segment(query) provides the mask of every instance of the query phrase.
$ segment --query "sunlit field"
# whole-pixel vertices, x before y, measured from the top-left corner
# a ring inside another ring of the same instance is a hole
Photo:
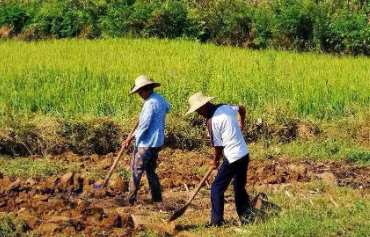
[[[252,51],[247,49],[227,47],[219,47],[209,44],[201,44],[196,42],[147,39],[111,39],[107,40],[66,40],[31,42],[4,41],[0,45],[0,112],[2,116],[22,114],[30,116],[36,112],[64,117],[74,117],[82,115],[107,116],[122,118],[130,116],[139,111],[139,97],[127,95],[135,78],[141,74],[146,74],[163,85],[158,89],[173,106],[173,111],[181,115],[186,112],[188,95],[200,90],[209,95],[218,96],[217,101],[225,103],[245,103],[249,114],[254,117],[265,115],[273,116],[277,113],[305,118],[324,119],[334,119],[351,116],[369,111],[370,95],[369,91],[370,85],[369,77],[370,59],[363,57],[356,58],[314,54],[270,51]]]

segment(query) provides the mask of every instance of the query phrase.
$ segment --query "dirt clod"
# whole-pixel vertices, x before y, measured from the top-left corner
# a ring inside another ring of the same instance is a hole
[[[48,195],[40,195],[38,194],[34,196],[33,199],[34,202],[46,201],[50,198],[49,197]]]
[[[37,183],[36,182],[34,179],[30,178],[28,178],[25,182],[26,185],[33,186]]]
[[[108,188],[111,192],[112,191],[116,193],[119,193],[128,191],[127,188],[127,186],[122,178],[116,173],[114,173],[111,177],[108,183]]]
[[[322,181],[327,184],[331,185],[336,186],[338,182],[337,183],[337,179],[333,173],[329,172],[323,172],[325,173],[317,174],[316,173],[315,178]]]
[[[64,189],[68,188],[68,186],[73,184],[73,179],[74,173],[72,172],[68,172],[70,173],[67,173],[61,177],[61,187]]]
[[[30,213],[27,209],[23,208],[17,212],[17,214],[18,218],[23,221],[24,221],[27,226],[31,229],[35,229],[39,224],[40,222],[36,216]]]
[[[37,228],[37,232],[38,232],[42,234],[47,236],[51,236],[58,231],[61,230],[60,226],[58,224],[52,223],[46,223],[41,225]]]
[[[66,222],[70,221],[70,218],[63,216],[54,216],[52,217],[46,222],[50,223],[54,223],[59,225],[60,226],[64,225]]]
[[[5,191],[19,191],[19,189],[21,185],[21,181],[22,180],[18,179],[17,180],[8,185],[5,189]]]

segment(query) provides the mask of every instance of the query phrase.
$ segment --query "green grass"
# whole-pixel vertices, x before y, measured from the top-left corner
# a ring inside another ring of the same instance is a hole
[[[303,160],[307,159],[312,160],[340,160],[344,161],[348,159],[353,162],[358,162],[362,159],[363,163],[367,161],[369,152],[363,147],[357,144],[355,141],[347,139],[323,138],[313,140],[296,140],[286,144],[276,143],[272,143],[269,141],[263,141],[249,144],[250,150],[252,151],[251,155],[254,160],[270,158],[282,157],[282,156],[291,158],[291,160]]]
[[[187,110],[187,97],[200,89],[208,95],[218,96],[217,102],[236,103],[246,103],[249,113],[257,116],[278,113],[302,117],[313,117],[319,119],[345,117],[369,110],[370,99],[368,73],[370,69],[370,59],[363,57],[342,57],[314,54],[304,54],[270,51],[257,51],[228,47],[219,47],[212,45],[178,40],[174,41],[150,39],[111,39],[107,40],[69,40],[28,42],[6,41],[0,44],[0,85],[3,89],[0,94],[0,113],[4,116],[21,113],[31,115],[36,112],[68,117],[75,117],[83,115],[126,117],[136,113],[140,108],[139,97],[127,95],[136,76],[145,73],[163,84],[159,90],[172,105],[174,111],[182,114]]]
[[[278,216],[273,216],[263,221],[256,224],[252,224],[242,227],[212,228],[205,228],[203,224],[206,220],[200,219],[200,215],[205,218],[207,213],[205,209],[203,213],[192,213],[198,217],[192,218],[183,217],[178,221],[184,226],[189,226],[196,225],[188,231],[198,236],[228,236],[232,237],[241,236],[300,236],[304,237],[309,236],[315,237],[338,236],[367,236],[370,231],[370,222],[368,218],[368,213],[370,210],[370,193],[348,188],[341,188],[329,186],[320,182],[318,183],[311,183],[302,185],[292,186],[268,194],[271,200],[282,206],[283,210]],[[161,232],[149,230],[147,232],[141,233],[137,236],[164,236]],[[312,190],[319,190],[317,194],[312,194]],[[290,196],[287,195],[285,190],[289,190]]]
[[[67,169],[72,171],[71,167],[67,167],[62,163],[58,161],[46,159],[42,159],[34,160],[26,158],[14,158],[0,157],[0,170],[4,175],[24,178],[31,177],[38,175],[42,177],[46,177],[65,172]]]

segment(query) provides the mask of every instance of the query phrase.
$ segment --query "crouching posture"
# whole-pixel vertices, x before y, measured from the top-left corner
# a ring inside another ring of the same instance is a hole
[[[242,224],[246,224],[250,219],[252,214],[250,201],[245,187],[246,183],[249,160],[249,151],[241,131],[243,127],[245,119],[245,106],[233,106],[225,104],[214,104],[209,102],[216,97],[210,97],[204,96],[200,91],[189,98],[190,110],[186,113],[189,114],[195,111],[207,120],[206,125],[210,136],[211,144],[214,148],[214,154],[212,164],[215,170],[219,165],[219,159],[224,155],[224,160],[212,185],[211,190],[211,200],[212,204],[211,217],[211,225],[220,226],[225,223],[224,217],[224,193],[233,178],[234,193],[236,210]],[[240,119],[239,124],[236,116],[239,111]]]
[[[129,186],[129,194],[126,200],[131,205],[135,203],[140,184],[140,180],[145,170],[146,174],[151,191],[151,197],[153,202],[158,202],[162,201],[161,188],[158,176],[155,172],[157,165],[158,154],[164,144],[164,134],[166,113],[170,110],[170,106],[162,96],[154,92],[154,88],[160,86],[160,83],[155,82],[144,75],[140,75],[135,81],[133,88],[131,89],[130,94],[137,93],[144,99],[144,101],[139,119],[135,126],[133,133],[129,135],[122,145],[127,149],[130,145],[131,141],[136,138],[133,157],[131,164],[131,176]]]

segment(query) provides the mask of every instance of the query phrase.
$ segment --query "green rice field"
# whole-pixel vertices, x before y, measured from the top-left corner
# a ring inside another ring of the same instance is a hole
[[[230,103],[245,103],[251,116],[258,117],[263,115],[273,116],[277,113],[304,118],[312,118],[320,120],[334,119],[353,116],[369,111],[370,98],[369,87],[370,59],[365,57],[345,57],[305,53],[279,52],[270,50],[262,51],[253,51],[241,48],[223,47],[180,40],[174,41],[151,39],[125,39],[91,40],[74,39],[32,42],[4,41],[0,43],[0,111],[1,117],[20,114],[28,116],[39,112],[53,116],[74,117],[85,115],[126,118],[140,111],[140,99],[136,96],[129,96],[128,93],[136,77],[141,74],[146,74],[163,85],[158,89],[172,105],[175,114],[183,115],[187,109],[187,99],[192,93],[201,90],[208,95],[217,96],[217,102]]]

